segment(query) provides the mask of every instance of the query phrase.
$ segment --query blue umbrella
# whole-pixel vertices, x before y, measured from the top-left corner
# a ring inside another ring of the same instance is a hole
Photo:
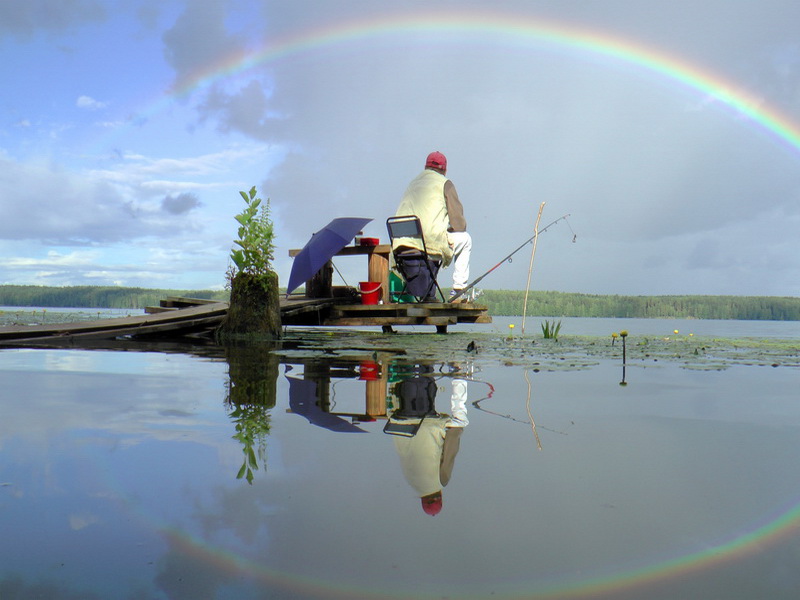
[[[335,219],[314,234],[299,253],[295,256],[287,288],[287,296],[296,288],[313,277],[335,254],[351,242],[357,233],[361,231],[366,224],[370,222],[372,218],[349,218],[345,217]]]

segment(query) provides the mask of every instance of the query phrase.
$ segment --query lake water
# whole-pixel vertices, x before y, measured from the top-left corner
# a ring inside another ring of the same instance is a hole
[[[540,370],[465,351],[422,361],[412,349],[422,336],[353,336],[348,353],[305,344],[302,331],[277,351],[192,348],[185,353],[69,350],[1,350],[0,360],[3,418],[0,422],[0,598],[96,599],[514,598],[796,598],[800,589],[800,411],[797,367],[735,366],[722,370],[692,370],[669,360],[628,369],[624,387],[620,360],[600,358],[574,368]],[[563,319],[562,334],[606,335],[624,328],[642,335],[690,335],[800,339],[797,323]],[[506,334],[514,320],[496,320],[484,330]],[[525,328],[540,337],[539,318],[530,318]],[[408,339],[406,355],[391,350]]]

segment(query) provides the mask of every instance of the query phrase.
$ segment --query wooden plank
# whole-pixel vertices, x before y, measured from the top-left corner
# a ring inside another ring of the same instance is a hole
[[[219,303],[219,300],[197,298],[173,296],[171,296],[160,301],[160,307],[183,308],[202,305]]]
[[[340,304],[336,308],[354,311],[363,311],[402,310],[415,309],[419,308],[431,311],[472,312],[488,311],[487,306],[473,304],[461,303],[450,303],[433,302],[429,303],[390,303],[369,305],[359,304]]]
[[[179,331],[183,334],[195,333],[213,328],[220,324],[222,318],[214,317],[198,317],[198,318],[173,322],[136,326],[138,327],[122,327],[115,329],[107,329],[82,333],[73,333],[66,336],[77,340],[104,339],[116,338],[126,336],[138,336],[161,335]]]
[[[15,326],[0,328],[0,340],[27,339],[45,338],[51,336],[83,335],[94,334],[107,335],[113,338],[120,331],[129,331],[150,326],[160,326],[171,330],[175,329],[175,324],[183,323],[188,327],[192,326],[190,322],[194,319],[209,317],[220,320],[227,314],[228,304],[220,302],[152,315],[142,315],[73,323],[50,324],[27,326]]]
[[[391,246],[387,244],[380,244],[376,246],[368,246],[354,245],[346,246],[337,252],[336,256],[350,256],[359,255],[382,254],[388,256],[391,252]],[[293,250],[290,250],[290,257],[292,254]]]
[[[146,306],[143,311],[148,314],[158,314],[158,313],[174,311],[179,309],[175,307],[155,306]]]
[[[488,310],[478,306],[466,307],[448,303],[439,303],[412,304],[367,305],[338,305],[333,308],[333,315],[347,315],[363,317],[368,316],[384,316],[388,314],[416,316],[475,316],[484,313]]]
[[[324,325],[329,326],[371,326],[394,325],[449,325],[458,323],[458,319],[454,317],[405,317],[387,316],[385,317],[351,317],[331,318],[326,320]]]

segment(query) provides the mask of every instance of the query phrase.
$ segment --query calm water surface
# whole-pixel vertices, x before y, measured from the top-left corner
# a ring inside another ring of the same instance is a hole
[[[591,368],[537,372],[465,355],[448,361],[420,363],[405,355],[323,356],[313,352],[184,354],[67,350],[3,350],[0,355],[3,418],[0,422],[0,598],[204,599],[255,598],[796,598],[800,589],[800,412],[796,369],[736,366],[723,371],[694,371],[666,363],[629,370],[623,387],[619,362],[603,359]]]

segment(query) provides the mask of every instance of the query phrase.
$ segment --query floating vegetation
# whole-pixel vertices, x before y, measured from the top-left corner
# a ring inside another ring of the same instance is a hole
[[[640,339],[622,331],[614,343],[605,336],[562,336],[557,340],[536,341],[528,337],[500,333],[452,332],[445,335],[403,330],[389,337],[379,332],[340,330],[333,336],[326,330],[301,330],[289,328],[287,332],[282,353],[366,355],[372,353],[403,353],[411,360],[420,359],[460,362],[465,361],[501,364],[512,366],[534,367],[542,371],[590,369],[604,360],[623,361],[623,350],[627,367],[657,367],[665,363],[678,363],[685,369],[714,371],[736,366],[800,367],[800,341],[771,339],[724,339],[695,336],[677,339],[650,337]]]
[[[19,326],[42,325],[91,321],[106,318],[115,318],[129,316],[133,314],[141,314],[141,311],[122,309],[61,309],[63,310],[39,308],[37,309],[28,309],[0,310],[0,327],[7,326]]]

